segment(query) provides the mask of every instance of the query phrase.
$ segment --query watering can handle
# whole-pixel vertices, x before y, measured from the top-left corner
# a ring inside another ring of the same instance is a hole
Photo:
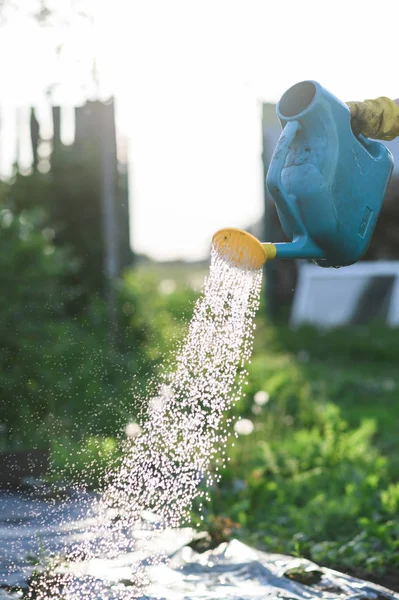
[[[272,157],[267,175],[267,186],[276,203],[290,227],[294,238],[306,236],[306,232],[294,197],[289,201],[282,185],[281,175],[289,152],[292,144],[301,128],[300,122],[297,120],[287,122],[280,137]]]

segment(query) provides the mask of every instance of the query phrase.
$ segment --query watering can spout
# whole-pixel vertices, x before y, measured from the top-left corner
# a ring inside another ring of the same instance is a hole
[[[254,236],[246,231],[235,228],[225,228],[214,234],[212,241],[213,247],[220,256],[235,266],[251,269],[260,269],[266,261],[271,259],[278,258],[288,259],[291,258],[308,258],[312,259],[316,258],[321,259],[325,258],[323,251],[308,240],[303,238],[299,238],[289,243],[262,243]]]
[[[393,166],[392,156],[385,145],[360,135],[355,136],[351,128],[351,117],[349,107],[314,81],[304,81],[295,85],[285,92],[277,105],[277,113],[283,129],[270,163],[266,181],[270,194],[274,200],[283,230],[290,242],[268,244],[262,243],[249,233],[231,228],[219,231],[213,238],[213,245],[221,255],[236,265],[252,268],[260,268],[268,258],[282,258],[312,259],[321,266],[346,266],[357,262],[367,250],[379,215]]]
[[[245,231],[235,228],[225,228],[215,233],[212,240],[213,247],[222,258],[232,264],[232,266],[250,269],[257,269],[261,268],[267,259],[275,258],[276,254],[276,246],[271,243],[262,243],[253,235]]]

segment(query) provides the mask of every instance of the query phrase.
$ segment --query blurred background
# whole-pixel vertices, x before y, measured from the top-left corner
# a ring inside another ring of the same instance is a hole
[[[152,393],[157,373],[184,333],[209,265],[210,243],[214,231],[226,226],[239,226],[270,242],[284,239],[264,182],[264,175],[280,131],[274,105],[288,87],[304,79],[315,79],[344,101],[399,95],[396,71],[397,41],[389,29],[399,15],[395,0],[380,2],[378,14],[359,1],[343,2],[244,0],[155,0],[1,0],[0,193],[0,476],[2,486],[24,485],[50,469],[51,477],[78,480],[94,488],[120,451],[119,441],[133,432],[141,401]],[[248,391],[234,411],[240,425],[225,477],[213,496],[206,524],[216,540],[233,532],[268,550],[304,555],[397,586],[399,489],[397,371],[399,344],[397,331],[385,323],[383,307],[340,329],[290,328],[289,321],[300,265],[291,261],[267,267]],[[399,187],[395,170],[377,229],[365,260],[399,260]],[[399,159],[399,146],[394,142],[387,144]]]

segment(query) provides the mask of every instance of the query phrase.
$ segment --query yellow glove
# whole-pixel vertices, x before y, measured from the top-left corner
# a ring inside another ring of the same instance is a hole
[[[366,137],[382,140],[392,140],[399,135],[399,106],[392,100],[386,97],[380,97],[374,100],[366,100],[363,102],[348,102],[347,104],[350,109],[351,119],[351,125],[355,134],[362,134]]]

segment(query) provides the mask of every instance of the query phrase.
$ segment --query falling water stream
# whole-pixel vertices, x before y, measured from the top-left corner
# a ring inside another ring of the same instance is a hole
[[[188,521],[194,498],[207,496],[207,485],[199,487],[202,482],[212,485],[214,478],[218,479],[226,457],[227,439],[231,429],[227,414],[230,407],[240,397],[246,372],[245,364],[251,356],[254,333],[254,318],[258,307],[263,271],[235,268],[224,260],[213,249],[209,274],[205,281],[201,297],[197,301],[186,338],[179,349],[172,368],[160,377],[158,396],[148,403],[141,425],[141,434],[127,451],[117,472],[110,475],[109,485],[94,509],[96,516],[92,525],[96,533],[69,554],[68,559],[76,564],[99,558],[113,559],[130,552],[139,552],[149,539],[139,541],[131,532],[138,528],[145,510],[156,515],[156,531],[179,527],[183,521]],[[51,589],[62,585],[64,597],[70,599],[107,597],[92,581],[59,574],[43,584],[43,597],[51,596]],[[124,592],[124,598],[142,597],[148,582],[144,565],[133,574],[131,587]],[[161,550],[152,553],[148,561],[152,566],[165,560]],[[210,467],[215,461],[216,465],[211,471]]]

